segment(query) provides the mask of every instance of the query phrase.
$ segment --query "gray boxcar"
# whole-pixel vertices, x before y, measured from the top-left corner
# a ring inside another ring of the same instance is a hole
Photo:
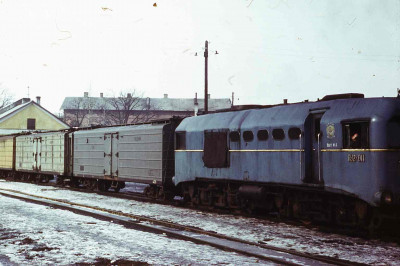
[[[73,145],[73,176],[88,179],[97,179],[121,182],[137,182],[158,185],[162,184],[167,185],[172,184],[172,177],[174,174],[174,139],[173,135],[176,125],[170,121],[166,123],[148,124],[101,128],[88,130],[79,131],[72,133]]]
[[[15,156],[15,167],[16,171],[25,172],[31,172],[40,174],[55,175],[66,175],[66,161],[68,159],[65,153],[65,140],[66,132],[52,132],[50,133],[43,133],[18,136],[16,137]]]

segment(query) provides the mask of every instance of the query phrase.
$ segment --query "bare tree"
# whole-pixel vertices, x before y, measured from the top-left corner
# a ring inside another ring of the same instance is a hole
[[[108,109],[105,113],[105,121],[107,125],[117,125],[115,124],[124,125],[128,124],[137,123],[147,122],[155,117],[154,111],[154,106],[150,103],[149,98],[143,98],[141,92],[139,95],[136,91],[128,92],[123,92],[121,91],[118,97],[110,97],[105,99],[108,105]]]
[[[73,99],[68,108],[70,111],[68,112],[68,116],[65,116],[64,119],[66,123],[73,127],[79,127],[87,125],[90,125],[90,123],[86,121],[93,110],[94,110],[95,106],[95,99],[91,97],[78,97]]]
[[[0,109],[12,103],[14,97],[9,93],[7,89],[3,88],[1,88],[0,91]]]

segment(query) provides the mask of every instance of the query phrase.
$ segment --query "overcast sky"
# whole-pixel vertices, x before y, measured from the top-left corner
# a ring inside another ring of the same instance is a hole
[[[0,88],[8,89],[16,99],[29,96],[33,98],[40,95],[44,107],[53,112],[58,112],[64,98],[68,96],[82,96],[84,91],[89,91],[91,96],[98,96],[101,91],[106,95],[123,90],[135,90],[143,92],[145,97],[163,97],[164,92],[171,97],[193,97],[196,91],[202,98],[204,93],[204,42],[209,39],[209,92],[212,98],[229,98],[235,92],[235,104],[267,104],[280,103],[285,97],[291,102],[307,99],[314,100],[328,94],[351,92],[362,92],[368,97],[395,96],[400,84],[400,0],[375,1],[369,0],[295,0],[200,0],[196,1],[180,0],[139,0],[131,1],[67,0],[0,0]]]

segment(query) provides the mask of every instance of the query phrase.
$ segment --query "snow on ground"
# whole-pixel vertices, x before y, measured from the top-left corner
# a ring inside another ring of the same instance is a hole
[[[200,264],[204,265],[215,264],[256,264],[259,260],[252,258],[247,258],[231,252],[226,252],[207,246],[197,245],[190,242],[172,239],[161,235],[132,230],[119,225],[75,214],[71,212],[33,204],[10,198],[0,196],[0,210],[2,214],[0,218],[0,265],[19,265],[23,264],[36,265],[50,264],[65,265],[69,264],[93,262],[100,258],[105,258],[113,261],[121,259],[152,264],[186,264]]]
[[[328,234],[302,227],[298,227],[282,223],[224,215],[208,213],[180,208],[107,197],[99,195],[65,190],[57,188],[38,186],[30,184],[0,181],[0,188],[14,189],[37,195],[45,196],[98,207],[120,211],[131,214],[140,215],[192,226],[255,242],[261,242],[277,247],[288,248],[299,251],[338,257],[356,262],[375,264],[396,265],[400,260],[400,246],[394,243],[386,243],[376,240],[368,240],[333,234]],[[199,251],[198,256],[206,255],[203,251]],[[96,225],[104,224],[96,220]],[[180,261],[184,264],[188,261]]]

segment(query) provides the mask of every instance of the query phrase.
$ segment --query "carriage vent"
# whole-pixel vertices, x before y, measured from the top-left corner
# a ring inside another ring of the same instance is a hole
[[[360,98],[364,98],[364,94],[356,93],[346,93],[344,94],[339,94],[327,95],[322,98],[321,101],[326,101],[340,99]]]

